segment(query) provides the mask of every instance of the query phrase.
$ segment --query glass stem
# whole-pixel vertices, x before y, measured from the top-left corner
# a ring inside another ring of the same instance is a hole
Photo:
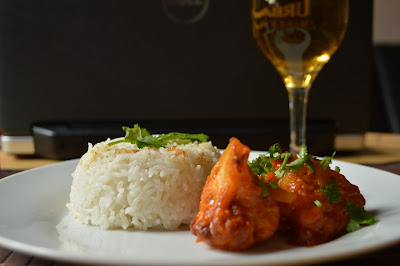
[[[290,120],[290,149],[292,153],[298,154],[302,146],[306,144],[306,120],[308,97],[310,87],[303,88],[302,86],[298,88],[293,88],[287,89],[289,98]]]

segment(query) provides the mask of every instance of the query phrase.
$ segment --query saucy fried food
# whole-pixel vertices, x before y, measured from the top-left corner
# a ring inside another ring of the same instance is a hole
[[[312,157],[300,158],[296,154],[291,154],[285,163],[287,168],[285,172],[284,158],[275,159],[270,162],[273,167],[273,171],[269,171],[266,175],[264,181],[267,183],[271,181],[276,182],[285,193],[278,193],[269,188],[271,192],[271,197],[280,203],[280,209],[281,213],[280,226],[281,231],[289,232],[292,243],[307,246],[317,245],[331,240],[345,233],[350,220],[346,205],[350,203],[356,208],[364,209],[365,201],[357,186],[353,185],[341,174],[337,171],[331,169],[323,162]],[[289,166],[298,164],[295,169],[291,169]]]
[[[271,237],[275,232],[279,225],[280,212],[278,204],[269,197],[263,196],[259,184],[260,180],[253,173],[248,164],[248,157],[251,150],[235,138],[231,138],[229,144],[217,163],[212,170],[202,191],[199,211],[192,221],[190,226],[193,234],[197,236],[199,241],[203,241],[212,246],[220,249],[236,251],[246,249],[255,244],[263,241]]]
[[[273,145],[269,151],[269,155],[261,155],[251,162],[247,162],[250,149],[233,137],[217,163],[212,170],[202,191],[199,211],[192,221],[191,226],[192,233],[197,236],[198,241],[203,241],[211,246],[226,250],[244,250],[255,244],[270,238],[276,231],[286,232],[290,237],[290,243],[305,246],[312,246],[327,242],[347,232],[358,230],[361,225],[371,225],[378,221],[375,217],[364,210],[365,200],[357,186],[352,184],[340,173],[338,167],[333,170],[329,167],[333,157],[326,157],[320,160],[307,153],[307,148],[303,147],[298,155],[287,152],[283,152],[279,144]]]

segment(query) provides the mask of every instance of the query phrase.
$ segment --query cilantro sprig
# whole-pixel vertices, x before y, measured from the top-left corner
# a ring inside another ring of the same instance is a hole
[[[273,171],[278,178],[282,178],[287,171],[295,172],[306,164],[310,171],[315,172],[315,168],[314,164],[311,159],[313,156],[307,152],[307,147],[303,146],[299,153],[297,160],[290,161],[293,159],[293,154],[286,152],[282,152],[282,149],[279,143],[276,143],[269,148],[269,155],[261,155],[252,161],[248,163],[254,175],[260,176],[261,181],[260,181],[259,185],[262,189],[262,194],[265,196],[269,194],[268,189],[265,184],[265,175],[272,171]],[[279,168],[276,170],[270,162],[281,159],[282,162]],[[273,181],[269,182],[270,187],[275,188],[279,187],[277,183]]]
[[[262,196],[268,196],[270,194],[268,189],[265,183],[265,174],[262,174],[261,176],[261,180],[259,184],[257,185],[261,187],[261,192]]]
[[[264,175],[270,172],[275,170],[271,163],[273,161],[281,158],[281,154],[282,150],[280,144],[276,143],[270,147],[269,150],[269,156],[265,155],[261,155],[249,163],[249,165],[252,170],[254,175],[260,175],[264,174]]]
[[[270,193],[268,189],[266,184],[268,184],[269,187],[273,189],[277,189],[279,186],[280,185],[276,182],[272,180],[271,180],[266,183],[265,180],[265,174],[262,174],[260,178],[262,182],[258,183],[258,186],[260,186],[262,191],[261,194],[264,196],[268,196]]]
[[[326,198],[329,203],[334,204],[340,202],[341,198],[340,188],[334,179],[332,179],[332,181],[328,184],[327,184],[325,188],[320,188],[322,192],[323,191]]]
[[[265,175],[274,170],[275,174],[278,178],[282,178],[287,171],[295,172],[304,166],[304,164],[309,168],[311,172],[315,173],[315,166],[312,160],[313,156],[307,152],[307,146],[303,146],[298,155],[297,159],[292,161],[293,155],[287,152],[282,152],[281,146],[277,143],[269,148],[269,155],[261,155],[249,163],[249,165],[254,175],[260,176],[260,183],[257,185],[261,187],[263,196],[268,196],[270,193],[268,189],[268,186],[275,189],[280,186],[274,181],[265,182]],[[345,201],[346,210],[350,218],[350,220],[346,228],[349,233],[360,229],[362,225],[372,225],[380,221],[362,208],[356,208],[353,203]],[[333,178],[330,183],[320,189],[324,194],[327,201],[332,204],[336,204],[342,201],[342,196],[340,192],[340,188],[336,181]],[[328,168],[337,152],[333,152],[332,156],[327,156],[320,160],[320,168],[323,172]],[[282,158],[281,166],[276,170],[271,163],[271,162]],[[314,203],[317,207],[322,208],[324,204],[319,200],[315,200]],[[336,166],[333,171],[340,172],[340,168]]]
[[[269,151],[269,155],[261,155],[249,163],[249,165],[255,175],[266,174],[271,171],[275,171],[275,175],[280,178],[289,170],[292,172],[295,172],[303,166],[305,163],[309,169],[313,172],[315,172],[315,168],[314,164],[311,159],[313,156],[307,152],[307,147],[303,146],[299,153],[298,157],[296,160],[289,162],[293,157],[292,153],[286,152],[282,152],[282,149],[279,143],[277,143],[270,147]],[[276,169],[272,166],[271,162],[279,159],[283,160],[280,167]]]
[[[334,151],[331,157],[325,156],[320,162],[320,166],[321,170],[326,170],[329,166],[331,164],[332,160],[336,153],[336,151]]]
[[[368,213],[368,212],[361,208],[356,208],[353,203],[345,202],[346,209],[350,217],[350,221],[346,228],[346,231],[351,232],[355,231],[361,228],[361,225],[371,225],[376,224],[379,220],[375,218],[373,214]]]
[[[352,232],[357,230],[361,228],[361,225],[373,225],[379,221],[371,214],[362,208],[356,208],[353,203],[345,201],[346,210],[350,218],[350,220],[346,228],[346,232]],[[332,204],[339,203],[341,199],[340,189],[335,180],[333,180],[325,187],[327,188],[321,188],[322,192],[323,191],[328,202]],[[322,207],[316,202],[314,203],[319,207]]]
[[[319,200],[315,200],[314,203],[318,208],[321,208],[323,206],[321,202]]]
[[[303,163],[304,165],[305,163],[312,173],[315,173],[315,168],[314,164],[311,159],[312,159],[313,155],[309,154],[307,148],[307,146],[302,146],[302,147],[299,153],[299,158],[293,161],[290,164],[286,165],[290,167],[292,172],[302,167]]]
[[[108,144],[109,146],[124,142],[135,144],[137,144],[138,148],[150,147],[151,148],[158,148],[165,147],[168,143],[186,144],[195,141],[201,142],[205,142],[209,140],[208,136],[202,133],[198,134],[193,134],[174,132],[166,134],[163,134],[156,136],[151,135],[149,131],[144,128],[140,128],[138,124],[135,124],[133,128],[128,127],[123,125],[122,129],[126,132],[124,139],[119,140],[112,142]]]
[[[313,156],[307,152],[307,147],[303,146],[300,151],[297,159],[289,163],[287,163],[288,161],[292,159],[292,154],[287,152],[285,153],[281,153],[279,157],[283,159],[283,161],[280,167],[280,168],[275,171],[275,175],[281,179],[286,172],[286,171],[290,170],[291,172],[295,172],[299,169],[303,167],[304,164],[306,164],[308,168],[309,168],[311,172],[315,173],[315,168],[314,164],[311,159]]]

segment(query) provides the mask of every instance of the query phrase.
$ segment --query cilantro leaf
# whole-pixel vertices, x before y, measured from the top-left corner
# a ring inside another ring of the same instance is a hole
[[[270,162],[271,162],[271,159],[266,155],[261,155],[249,163],[248,164],[252,171],[254,175],[257,175],[266,174],[271,171],[275,170],[275,169]]]
[[[290,170],[291,172],[295,172],[306,164],[309,169],[314,173],[315,169],[314,165],[311,159],[312,155],[307,153],[307,147],[303,146],[299,154],[299,158],[289,163],[287,162],[292,159],[293,155],[291,153],[287,152],[282,153],[282,149],[279,143],[276,143],[269,148],[269,155],[261,155],[257,158],[250,162],[249,161],[249,165],[255,175],[266,174],[271,171],[275,171],[275,175],[279,178],[282,178],[286,171]],[[283,159],[281,166],[277,170],[272,166],[271,162],[279,159]]]
[[[306,164],[310,171],[314,173],[315,172],[315,168],[313,162],[311,161],[312,155],[307,153],[307,147],[305,146],[303,146],[300,151],[299,154],[299,158],[298,158],[287,165],[291,171],[292,172],[294,172],[301,168],[304,165],[302,164]]]
[[[341,196],[340,192],[339,191],[340,189],[335,180],[333,179],[328,185],[327,183],[325,190],[324,188],[320,188],[323,192],[329,203],[334,204],[340,202]]]
[[[158,139],[164,142],[168,142],[172,143],[175,142],[178,144],[185,144],[193,141],[204,142],[208,141],[209,137],[207,135],[203,134],[191,134],[175,132],[171,132],[173,133],[163,134],[158,137]]]
[[[150,134],[148,130],[144,128],[140,128],[138,124],[135,124],[133,128],[130,128],[124,125],[122,128],[126,133],[124,139],[115,141],[108,144],[109,146],[114,145],[118,143],[126,142],[136,144],[140,149],[145,147],[158,148],[165,147],[168,143],[186,144],[192,142],[192,141],[205,142],[209,140],[208,136],[204,134],[191,134],[175,132],[170,133],[166,134],[162,134],[158,136],[154,136]]]
[[[259,184],[257,184],[261,187],[262,191],[262,195],[264,196],[268,196],[270,194],[268,188],[266,187],[265,180],[265,174],[262,174],[260,178],[261,179]]]
[[[294,172],[303,167],[303,165],[305,162],[303,158],[297,158],[297,159],[293,161],[286,165],[289,167],[290,167],[291,172]]]
[[[302,147],[299,153],[299,157],[303,159],[307,166],[313,174],[314,172],[315,174],[315,169],[314,164],[311,160],[312,157],[314,157],[310,154],[308,154],[307,146],[302,146]]]
[[[280,144],[278,143],[276,143],[272,145],[269,149],[269,154],[272,159],[275,158],[279,157],[280,155],[281,152],[282,154],[282,149]]]
[[[276,189],[279,187],[279,184],[276,182],[272,180],[271,179],[268,183],[268,184],[271,188]]]
[[[145,129],[141,129],[138,124],[135,124],[133,128],[130,128],[126,126],[123,126],[122,129],[126,132],[125,137],[124,139],[116,141],[109,143],[109,146],[124,142],[135,143],[138,141],[142,140],[142,138],[150,135],[150,133]]]
[[[375,216],[371,214],[366,211],[362,208],[356,208],[353,203],[347,202],[346,201],[345,206],[350,218],[350,221],[346,229],[349,233],[350,232],[358,230],[361,226],[362,225],[371,225],[376,224],[379,220],[374,217]]]
[[[248,162],[248,164],[252,171],[254,175],[261,175],[263,172],[262,160],[267,157],[264,155],[260,155],[260,156],[252,161]]]
[[[314,203],[317,207],[321,208],[323,206],[321,202],[319,200],[315,200]]]
[[[333,153],[331,157],[325,156],[320,162],[321,171],[322,170],[326,170],[329,166],[331,163],[333,158],[336,153],[336,151],[334,152]]]
[[[285,173],[289,168],[288,167],[287,162],[292,156],[292,154],[290,153],[282,153],[281,156],[282,159],[283,157],[283,161],[280,167],[280,168],[275,171],[275,175],[279,178],[282,178]]]
[[[359,230],[361,226],[359,226],[361,225],[352,219],[351,218],[347,226],[346,227],[346,231],[349,232],[353,232]]]
[[[141,139],[139,139],[135,142],[138,146],[139,149],[146,147],[156,148],[160,148],[164,146],[164,143],[155,137],[150,135],[151,136],[146,136]]]
[[[256,184],[261,187],[262,191],[262,196],[268,196],[270,193],[266,185],[265,180],[265,174],[261,174],[260,179],[260,183]],[[273,189],[277,189],[279,187],[278,183],[272,180],[271,179],[268,183],[267,181],[268,186],[272,188]]]

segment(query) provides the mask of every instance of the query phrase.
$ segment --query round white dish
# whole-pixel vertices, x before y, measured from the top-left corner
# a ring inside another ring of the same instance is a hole
[[[400,192],[400,176],[370,167],[334,160],[332,166],[339,166],[348,180],[359,187],[367,202],[366,210],[375,214],[380,221],[372,226],[364,227],[358,231],[350,233],[328,243],[312,247],[298,247],[287,245],[285,239],[279,235],[245,252],[227,252],[210,248],[205,243],[196,243],[196,237],[192,235],[188,227],[183,226],[178,231],[150,230],[145,232],[133,230],[102,230],[97,227],[78,224],[69,217],[65,205],[68,201],[72,179],[71,175],[79,160],[71,160],[21,172],[0,180],[0,246],[27,254],[58,261],[93,264],[183,265],[276,265],[324,262],[362,254],[392,245],[400,241]],[[257,157],[262,152],[252,151],[250,159]]]

